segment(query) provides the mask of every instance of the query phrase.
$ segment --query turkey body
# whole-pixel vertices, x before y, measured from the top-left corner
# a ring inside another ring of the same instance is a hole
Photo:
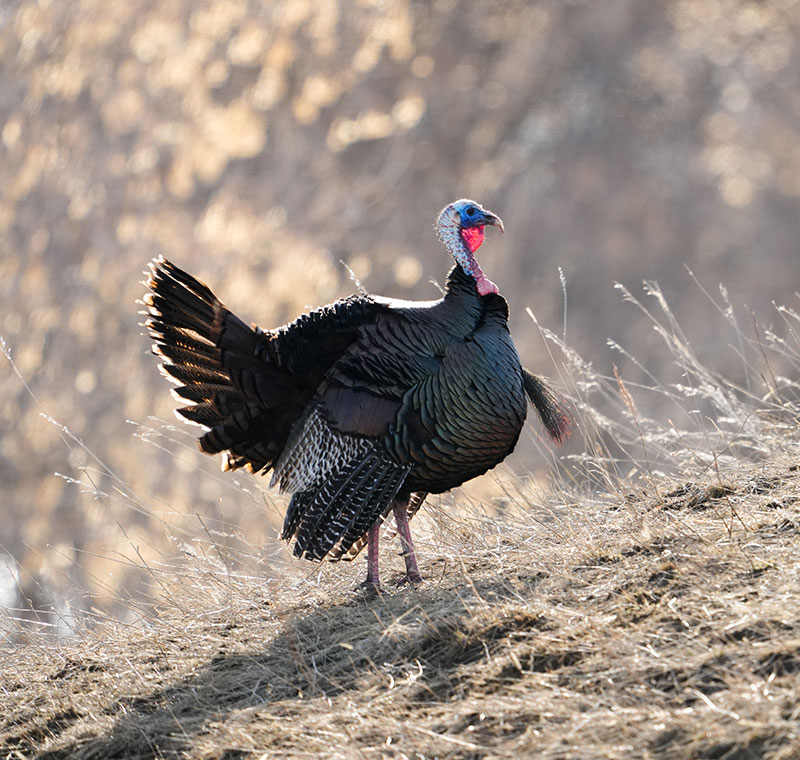
[[[372,300],[375,310],[373,319],[359,329],[357,338],[326,374],[326,382],[319,399],[325,417],[336,429],[350,433],[377,434],[387,455],[400,466],[409,468],[403,490],[441,493],[483,473],[503,460],[515,445],[526,416],[526,404],[520,360],[507,327],[508,305],[500,295],[478,296],[472,280],[456,265],[449,274],[445,297],[435,302],[411,306],[401,302]],[[373,412],[380,405],[383,415]]]
[[[479,293],[475,278],[459,262],[449,271],[444,297],[432,302],[409,302],[370,296],[352,296],[303,315],[288,325],[267,332],[247,325],[230,312],[203,283],[164,259],[151,263],[146,325],[155,342],[154,350],[164,358],[163,372],[177,384],[176,394],[190,404],[177,410],[181,416],[206,428],[198,444],[207,454],[223,453],[225,470],[246,467],[253,472],[273,471],[272,482],[292,494],[281,536],[295,540],[294,554],[310,559],[354,555],[369,538],[368,583],[377,586],[377,529],[394,507],[410,580],[420,580],[407,522],[409,500],[415,510],[426,494],[447,491],[497,465],[513,450],[526,417],[526,397],[534,403],[551,435],[558,440],[565,433],[566,419],[562,405],[543,382],[523,369],[508,328],[508,305],[497,292]]]

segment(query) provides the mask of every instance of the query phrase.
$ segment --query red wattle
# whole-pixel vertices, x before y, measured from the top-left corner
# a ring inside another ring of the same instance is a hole
[[[481,226],[462,229],[461,231],[461,235],[465,244],[471,253],[474,253],[481,245],[484,239],[484,228]]]

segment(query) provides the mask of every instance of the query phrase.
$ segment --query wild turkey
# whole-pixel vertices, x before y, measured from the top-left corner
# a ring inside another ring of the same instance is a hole
[[[545,382],[523,369],[508,329],[508,305],[473,256],[483,240],[486,224],[504,228],[499,217],[466,198],[444,207],[437,220],[437,235],[456,261],[448,276],[444,297],[431,302],[412,302],[365,295],[351,296],[302,315],[290,324],[268,331],[248,326],[229,311],[204,284],[161,257],[150,263],[145,324],[155,342],[152,350],[163,358],[162,372],[178,386],[174,392],[189,404],[176,412],[207,430],[198,440],[202,452],[223,454],[223,470],[244,467],[255,473],[273,470],[272,485],[292,494],[281,537],[295,540],[294,554],[311,560],[351,558],[368,543],[366,587],[379,588],[378,543],[380,525],[391,510],[395,516],[409,583],[421,581],[408,521],[428,493],[442,493],[493,468],[513,450],[526,417],[526,395],[538,412],[549,435],[559,444],[570,432],[566,408]]]

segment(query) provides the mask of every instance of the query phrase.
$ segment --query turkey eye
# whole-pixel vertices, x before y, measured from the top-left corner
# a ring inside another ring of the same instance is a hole
[[[475,207],[471,206],[466,209],[466,214],[471,217],[475,215],[476,211]]]

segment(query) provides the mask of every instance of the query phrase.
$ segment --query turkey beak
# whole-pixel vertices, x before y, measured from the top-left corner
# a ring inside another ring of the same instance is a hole
[[[485,211],[483,214],[484,219],[483,220],[485,225],[491,225],[497,227],[501,233],[504,233],[504,225],[501,218],[489,211]]]

